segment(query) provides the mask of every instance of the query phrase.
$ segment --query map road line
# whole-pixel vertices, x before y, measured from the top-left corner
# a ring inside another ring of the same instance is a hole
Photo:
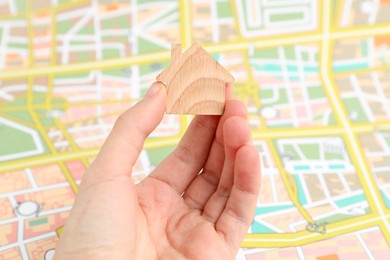
[[[328,128],[320,127],[314,127],[295,129],[289,129],[288,131],[281,129],[272,129],[254,130],[252,136],[257,139],[270,138],[282,138],[286,137],[290,138],[295,137],[321,136],[327,136],[342,135],[346,133],[346,128],[339,126],[333,127],[326,127]],[[374,123],[366,123],[354,125],[350,126],[352,133],[369,133],[373,131],[379,131],[390,130],[390,122],[376,122]]]
[[[23,160],[19,160],[11,161],[8,163],[0,166],[0,174],[10,171],[18,169],[26,168],[30,168],[36,166],[47,164],[62,162],[70,160],[76,160],[82,158],[91,157],[95,157],[98,153],[100,149],[90,149],[92,150],[87,150],[75,152],[76,151],[65,153],[55,154],[51,154],[45,155],[40,158]],[[145,144],[144,149],[153,149],[168,146],[172,146],[177,144],[180,140],[181,136],[175,136],[177,137],[163,139],[157,141],[152,139],[148,139]]]
[[[288,172],[284,170],[284,167],[282,162],[280,159],[272,141],[272,140],[268,139],[266,141],[269,147],[271,153],[275,159],[275,162],[279,170],[285,187],[288,193],[290,199],[299,212],[305,219],[308,223],[312,224],[316,223],[315,222],[308,212],[300,203],[298,197],[298,190],[293,191],[293,187],[290,185],[289,180],[289,174]]]
[[[46,164],[57,163],[63,161],[79,159],[82,157],[89,157],[96,156],[99,150],[98,149],[95,149],[91,150],[85,151],[66,153],[68,154],[61,153],[63,154],[51,154],[40,159],[34,159],[36,160],[31,159],[20,162],[11,162],[6,165],[2,166],[0,166],[0,172],[4,172],[11,171],[15,169],[27,168]]]
[[[149,62],[154,60],[156,61],[167,60],[170,56],[170,52],[158,52],[160,53],[148,54],[142,55],[110,60],[104,60],[82,63],[75,64],[69,65],[59,65],[50,67],[25,69],[21,71],[19,70],[12,70],[4,71],[0,72],[0,79],[7,79],[22,78],[30,76],[39,76],[53,74],[71,74],[69,73],[88,71],[101,69],[114,68],[118,68],[132,65],[137,64],[137,65],[149,63]]]
[[[53,74],[63,74],[102,69],[108,69],[119,68],[136,64],[140,65],[148,63],[152,61],[162,61],[169,60],[170,56],[170,51],[164,51],[150,54],[140,55],[123,58],[108,60],[102,60],[82,63],[69,65],[59,65],[50,67],[25,69],[21,70],[9,70],[0,72],[0,80],[8,79],[21,78],[31,76],[39,76]],[[209,52],[213,53],[217,53],[233,51],[244,50],[251,46],[258,47],[256,48],[271,47],[277,45],[291,45],[295,43],[320,41],[322,38],[322,34],[316,32],[313,34],[308,33],[292,36],[266,39],[255,41],[247,40],[224,44],[204,45],[205,49]],[[390,33],[390,26],[384,27],[382,26],[378,27],[374,27],[347,31],[330,33],[329,35],[329,39],[342,39],[348,37],[355,37],[364,36],[368,34],[375,35],[382,35]]]
[[[373,183],[373,179],[371,178],[363,157],[361,148],[357,145],[355,136],[351,129],[350,125],[342,108],[342,102],[338,96],[334,85],[330,78],[331,72],[330,59],[331,55],[330,48],[330,37],[329,33],[330,19],[330,7],[326,2],[323,6],[324,21],[322,45],[321,54],[322,58],[321,63],[321,75],[324,81],[324,86],[326,89],[331,102],[335,108],[335,112],[337,116],[341,121],[342,124],[346,131],[347,138],[344,139],[349,150],[349,153],[352,159],[359,167],[356,168],[357,173],[370,205],[373,211],[379,213],[383,222],[387,230],[383,230],[383,232],[388,244],[390,245],[390,226],[387,220],[386,220],[381,201],[378,197],[378,191]]]
[[[332,224],[327,225],[327,230],[326,234],[312,233],[307,232],[309,231],[302,231],[297,233],[287,234],[278,234],[275,236],[268,234],[259,235],[253,234],[247,235],[241,247],[254,247],[273,248],[277,248],[291,246],[303,245],[314,242],[319,241],[333,237],[339,236],[348,233],[365,229],[369,227],[380,226],[381,222],[379,216],[375,217],[376,216],[367,215],[356,221],[347,220],[349,224],[340,226],[332,227]]]
[[[192,43],[192,35],[191,24],[192,26],[191,19],[191,12],[190,1],[184,0],[179,0],[180,23],[181,35],[181,42],[184,49],[189,48]]]

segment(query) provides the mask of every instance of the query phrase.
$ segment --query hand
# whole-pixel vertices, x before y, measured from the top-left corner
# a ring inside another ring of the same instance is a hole
[[[162,119],[166,103],[166,91],[161,83],[154,83],[144,99],[120,116],[96,159],[84,175],[75,203],[60,239],[56,252],[56,259],[229,259],[233,259],[252,221],[260,186],[260,166],[258,153],[252,144],[250,132],[246,119],[246,108],[240,101],[227,100],[224,116],[196,116],[176,149],[146,178],[136,186],[131,179],[132,168],[142,149],[145,139],[156,127]],[[230,96],[232,86],[228,86],[227,96]]]

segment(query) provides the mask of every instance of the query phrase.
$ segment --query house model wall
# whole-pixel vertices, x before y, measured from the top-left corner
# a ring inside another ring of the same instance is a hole
[[[233,76],[208,54],[208,53],[196,43],[182,54],[181,44],[172,44],[172,50],[171,54],[172,62],[156,79],[165,83],[167,87],[167,105],[166,112],[169,114],[201,114],[218,115],[223,114],[225,102],[225,88],[226,84],[235,82]]]

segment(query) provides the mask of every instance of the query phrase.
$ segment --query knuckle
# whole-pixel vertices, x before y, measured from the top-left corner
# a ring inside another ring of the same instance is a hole
[[[113,124],[113,129],[117,129],[118,128],[126,121],[126,117],[125,113],[122,113],[122,114],[118,116],[118,117],[115,121],[114,126]]]
[[[191,152],[189,147],[187,145],[181,144],[174,150],[174,155],[179,161],[187,163],[188,162],[192,160],[193,156],[191,156]]]
[[[200,176],[204,178],[206,182],[213,186],[217,186],[219,182],[220,178],[220,176],[213,171],[212,170],[204,169]]]
[[[222,197],[226,197],[226,198],[230,196],[231,192],[231,187],[228,187],[223,185],[219,185],[217,189],[217,193]]]

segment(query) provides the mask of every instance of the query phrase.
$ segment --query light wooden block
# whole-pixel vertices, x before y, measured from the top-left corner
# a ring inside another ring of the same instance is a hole
[[[167,87],[167,102],[166,113],[171,114],[197,114],[220,115],[224,113],[225,99],[225,89],[226,83],[233,83],[235,78],[226,70],[205,51],[199,44],[195,43],[186,51],[182,54],[181,44],[172,44],[172,49],[171,54],[172,62],[162,73],[157,76],[157,80],[163,82]]]

